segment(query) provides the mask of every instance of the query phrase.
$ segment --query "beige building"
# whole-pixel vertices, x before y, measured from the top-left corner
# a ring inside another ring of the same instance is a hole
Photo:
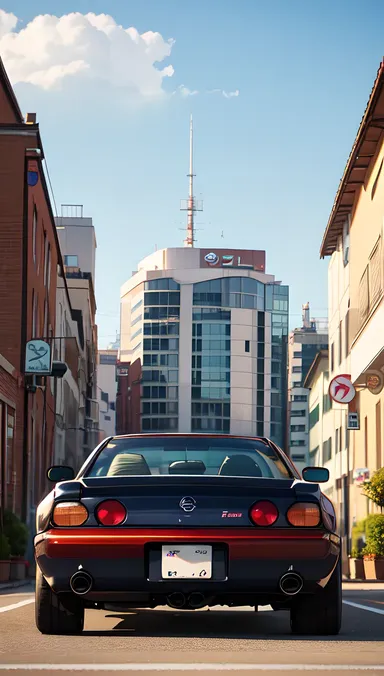
[[[330,330],[330,377],[340,374],[350,374],[357,391],[356,397],[348,409],[358,413],[360,429],[350,432],[349,451],[345,448],[345,461],[342,466],[342,481],[349,496],[349,512],[348,519],[349,531],[354,522],[364,517],[368,510],[373,511],[372,504],[363,496],[356,478],[357,470],[368,470],[369,475],[384,464],[383,392],[384,356],[384,254],[383,241],[384,197],[384,174],[382,170],[384,161],[384,64],[381,65],[340,184],[322,243],[321,257],[331,256],[329,268]],[[344,405],[345,419],[348,408]],[[376,377],[374,384],[370,377]]]

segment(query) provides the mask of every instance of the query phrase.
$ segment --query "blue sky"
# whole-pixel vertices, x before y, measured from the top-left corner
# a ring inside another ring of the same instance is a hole
[[[320,243],[339,182],[384,51],[383,29],[384,7],[382,1],[326,0],[311,3],[305,0],[196,0],[190,4],[182,0],[54,1],[56,17],[74,12],[107,13],[125,28],[133,26],[141,33],[152,30],[175,40],[170,55],[156,65],[160,70],[172,63],[174,75],[163,79],[162,89],[170,93],[182,85],[200,93],[194,97],[170,96],[131,105],[125,86],[82,88],[69,78],[61,88],[46,89],[21,81],[14,86],[23,111],[37,111],[56,202],[84,204],[84,214],[93,217],[98,240],[96,285],[100,347],[112,341],[119,326],[119,290],[139,260],[157,248],[182,245],[185,216],[179,212],[180,199],[187,196],[189,114],[193,112],[195,131],[195,195],[204,200],[204,212],[197,217],[198,247],[220,246],[267,249],[267,270],[290,286],[291,326],[300,325],[301,303],[310,301],[313,315],[322,317],[327,315],[327,261],[319,261]],[[25,27],[36,15],[52,13],[52,1],[1,0],[0,8],[17,16]],[[232,98],[206,93],[214,89],[240,93]]]

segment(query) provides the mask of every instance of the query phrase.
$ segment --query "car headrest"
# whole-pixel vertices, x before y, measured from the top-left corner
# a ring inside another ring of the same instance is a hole
[[[151,473],[145,458],[140,454],[122,453],[117,455],[116,455],[112,462],[108,471],[108,476],[146,475],[150,475]]]
[[[236,454],[225,459],[220,468],[218,474],[224,476],[237,476],[260,477],[264,476],[258,464],[253,459],[246,455]]]

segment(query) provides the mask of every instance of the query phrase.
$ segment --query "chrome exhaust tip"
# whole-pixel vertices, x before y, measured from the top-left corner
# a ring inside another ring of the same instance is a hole
[[[186,600],[185,595],[180,592],[174,592],[167,597],[167,603],[170,607],[175,609],[179,609],[183,608],[186,604]]]
[[[303,586],[303,581],[302,577],[298,574],[293,572],[287,572],[280,578],[279,585],[280,588],[283,593],[288,596],[293,596],[299,593]]]
[[[191,593],[188,599],[188,604],[190,608],[194,609],[198,609],[202,608],[206,605],[206,601],[205,597],[202,593],[198,592],[194,592],[192,593]]]
[[[85,571],[78,571],[71,577],[70,582],[70,586],[72,591],[77,595],[84,595],[88,593],[92,589],[93,583],[93,579],[90,574]]]

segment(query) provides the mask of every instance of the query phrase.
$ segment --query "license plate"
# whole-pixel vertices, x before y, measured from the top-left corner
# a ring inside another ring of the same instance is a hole
[[[212,579],[212,546],[175,545],[175,546],[162,546],[162,579]]]

